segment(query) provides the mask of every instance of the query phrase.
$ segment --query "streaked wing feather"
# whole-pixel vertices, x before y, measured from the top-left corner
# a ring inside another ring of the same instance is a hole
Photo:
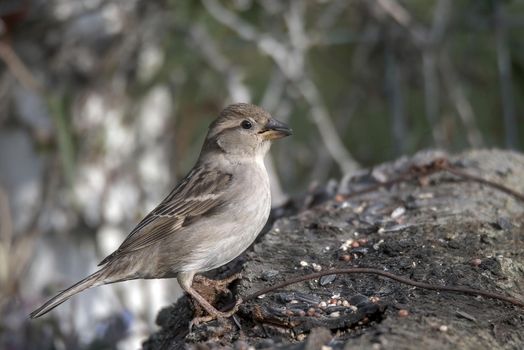
[[[104,259],[99,265],[103,265],[121,256],[147,247],[175,233],[192,222],[197,218],[209,213],[223,203],[223,194],[232,179],[232,175],[224,172],[198,167],[189,173],[169,195],[150,213],[136,226],[116,251]]]

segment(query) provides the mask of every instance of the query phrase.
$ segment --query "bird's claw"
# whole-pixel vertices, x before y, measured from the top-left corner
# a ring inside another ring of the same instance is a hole
[[[213,312],[208,312],[211,314],[207,316],[196,317],[191,320],[189,324],[189,332],[192,333],[193,326],[208,322],[217,319],[226,319],[234,315],[238,310],[243,301],[242,298],[238,298],[235,303],[234,307],[230,310],[226,312],[216,310]]]

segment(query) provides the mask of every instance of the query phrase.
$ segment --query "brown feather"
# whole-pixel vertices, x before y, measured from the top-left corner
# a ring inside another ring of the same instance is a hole
[[[232,175],[203,167],[197,167],[189,173],[169,195],[135,227],[117,250],[100,262],[99,266],[109,263],[121,256],[147,247],[179,231],[181,227],[186,227],[198,217],[211,213],[214,209],[222,204],[224,199],[222,195],[232,180]]]

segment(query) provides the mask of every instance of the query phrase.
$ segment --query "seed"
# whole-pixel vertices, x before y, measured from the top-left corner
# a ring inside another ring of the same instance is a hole
[[[476,259],[472,259],[470,263],[471,263],[472,266],[477,267],[482,263],[482,260],[478,258],[474,258]]]
[[[362,245],[364,245],[368,243],[368,239],[364,238],[362,238],[357,241]]]
[[[409,316],[409,311],[405,309],[402,309],[398,311],[398,315],[401,317],[405,317]]]
[[[345,255],[341,255],[339,258],[339,260],[347,262],[351,260],[351,256],[347,254],[343,254]]]
[[[391,218],[396,219],[403,215],[405,213],[406,209],[404,207],[400,206],[401,207],[397,207],[391,214]]]

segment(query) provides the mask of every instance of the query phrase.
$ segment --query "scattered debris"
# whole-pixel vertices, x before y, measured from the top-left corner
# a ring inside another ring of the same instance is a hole
[[[325,286],[331,283],[336,279],[336,275],[325,275],[327,276],[322,276],[319,281],[319,282],[321,286]]]
[[[401,206],[402,207],[397,207],[390,215],[392,219],[397,219],[403,215],[404,215],[406,211],[405,207]]]

